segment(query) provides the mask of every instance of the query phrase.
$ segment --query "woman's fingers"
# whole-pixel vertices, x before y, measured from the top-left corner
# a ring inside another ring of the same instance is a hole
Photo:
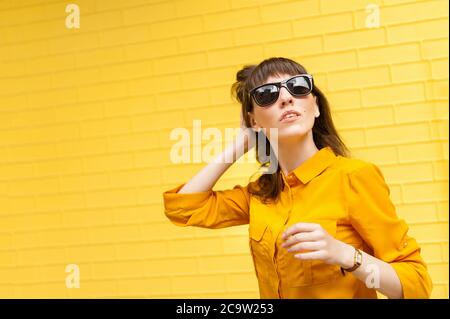
[[[301,232],[294,234],[287,238],[287,239],[281,246],[285,248],[287,248],[290,246],[299,242],[303,242],[314,241],[320,239],[320,237],[318,233],[313,231],[311,232]]]
[[[326,252],[322,251],[324,250],[318,250],[320,251],[315,251],[303,253],[299,253],[294,255],[295,258],[302,260],[324,260],[326,256]]]
[[[289,252],[293,252],[291,253],[297,252],[301,252],[306,250],[309,251],[315,251],[324,248],[324,245],[322,241],[313,241],[309,242],[303,242],[297,243],[291,246],[286,250]]]
[[[294,234],[300,232],[311,232],[321,227],[320,224],[312,223],[297,223],[291,226],[283,233],[282,238],[285,239]]]

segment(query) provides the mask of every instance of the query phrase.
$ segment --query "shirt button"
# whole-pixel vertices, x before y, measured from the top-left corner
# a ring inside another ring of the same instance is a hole
[[[403,247],[407,247],[408,243],[406,242],[404,242],[403,245]]]

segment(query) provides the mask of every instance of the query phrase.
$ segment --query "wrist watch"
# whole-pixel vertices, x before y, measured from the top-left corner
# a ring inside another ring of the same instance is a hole
[[[362,253],[359,249],[355,248],[354,260],[354,264],[352,267],[345,269],[341,267],[341,271],[343,275],[345,275],[344,271],[348,272],[352,272],[356,270],[362,263]]]

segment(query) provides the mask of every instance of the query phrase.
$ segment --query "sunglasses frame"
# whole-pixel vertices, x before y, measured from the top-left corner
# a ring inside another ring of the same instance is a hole
[[[267,107],[271,105],[277,101],[278,100],[281,89],[281,87],[285,87],[289,93],[293,96],[298,97],[305,96],[311,93],[314,87],[313,76],[310,74],[299,74],[279,82],[266,83],[256,87],[249,91],[249,94],[258,106],[263,107]],[[258,89],[268,85],[275,85],[278,89],[278,95],[276,100],[271,103],[267,104],[261,105],[257,102],[254,96],[254,92]],[[289,81],[298,77],[306,77],[310,80],[311,84],[311,88],[308,93],[302,94],[296,94],[292,93],[286,84]]]

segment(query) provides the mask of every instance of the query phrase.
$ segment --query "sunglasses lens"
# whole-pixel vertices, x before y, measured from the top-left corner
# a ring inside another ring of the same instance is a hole
[[[310,78],[304,76],[300,76],[292,79],[287,82],[286,84],[289,89],[289,90],[293,95],[300,96],[306,95],[310,93],[312,89],[312,83]]]
[[[278,87],[274,85],[267,85],[261,87],[254,91],[253,95],[256,103],[261,106],[266,106],[272,104],[278,99],[279,91]]]

